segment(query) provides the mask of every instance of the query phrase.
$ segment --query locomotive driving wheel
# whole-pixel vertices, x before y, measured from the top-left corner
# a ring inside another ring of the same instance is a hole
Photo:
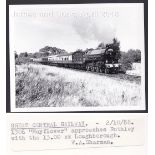
[[[86,70],[89,71],[90,69],[89,65],[86,65]]]
[[[89,71],[89,67],[87,65],[86,70]]]
[[[96,67],[96,72],[98,72],[99,74],[100,70],[99,67]]]
[[[92,65],[91,71],[94,72],[95,70],[95,69]]]
[[[105,74],[109,74],[110,70],[107,68],[105,68]]]

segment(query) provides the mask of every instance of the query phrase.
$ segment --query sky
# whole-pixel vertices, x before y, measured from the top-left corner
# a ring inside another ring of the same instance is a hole
[[[9,8],[9,17],[10,51],[12,52],[17,51],[17,53],[24,52],[37,52],[41,48],[46,46],[50,46],[59,48],[64,49],[68,52],[73,52],[78,49],[95,48],[102,42],[107,43],[111,43],[113,38],[116,37],[120,41],[120,45],[121,51],[126,51],[130,49],[140,49],[143,53],[144,49],[144,27],[143,4],[141,3],[128,4],[126,3],[116,4],[110,3],[112,4],[81,4],[75,5],[71,4],[61,5],[11,5]]]

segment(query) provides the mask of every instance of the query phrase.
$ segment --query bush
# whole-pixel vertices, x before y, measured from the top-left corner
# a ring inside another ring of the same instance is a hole
[[[30,58],[28,57],[19,57],[15,59],[15,64],[17,65],[26,64],[30,62]]]
[[[127,51],[129,52],[121,52],[121,59],[119,61],[121,64],[121,72],[124,72],[125,74],[126,70],[131,70],[132,68],[132,63],[137,62],[139,62],[140,64],[141,60],[141,51],[139,50],[134,50],[130,49],[130,50]]]

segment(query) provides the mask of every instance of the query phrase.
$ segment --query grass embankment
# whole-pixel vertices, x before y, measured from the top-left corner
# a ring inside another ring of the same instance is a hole
[[[107,106],[117,106],[117,105],[121,106],[125,105],[131,106],[139,104],[141,99],[140,92],[140,85],[133,83],[118,81],[108,78],[110,77],[105,77],[98,75],[94,75],[90,73],[84,72],[83,73],[76,71],[60,68],[48,66],[33,64],[28,65],[20,65],[16,67],[16,107],[75,107],[102,106],[100,107]]]

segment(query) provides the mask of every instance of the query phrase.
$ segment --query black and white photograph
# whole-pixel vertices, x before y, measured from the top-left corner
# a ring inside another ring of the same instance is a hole
[[[9,5],[9,43],[10,65],[10,73],[11,105],[11,112],[41,112],[82,111],[121,111],[146,110],[145,89],[145,57],[144,22],[144,3],[100,3],[98,4],[67,4],[13,5]]]

